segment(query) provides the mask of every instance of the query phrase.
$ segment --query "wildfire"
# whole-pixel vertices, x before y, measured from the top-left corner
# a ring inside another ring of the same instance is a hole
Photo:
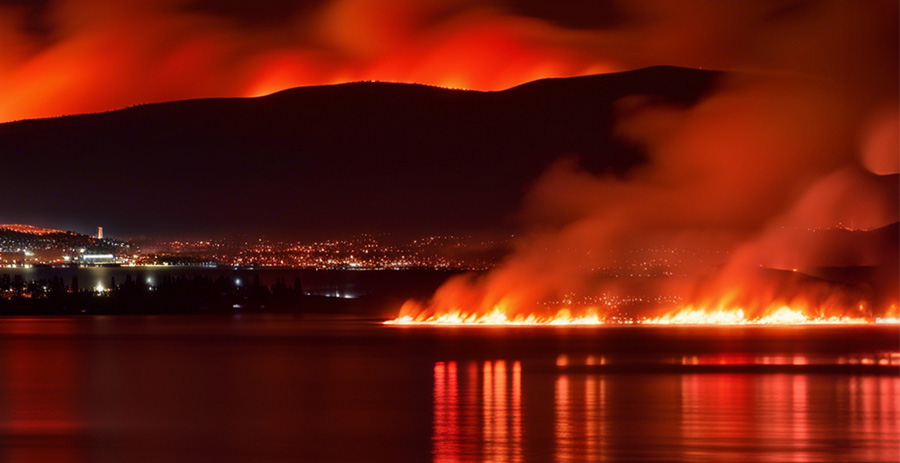
[[[829,317],[821,316],[810,316],[802,310],[783,305],[764,315],[756,317],[750,317],[746,315],[744,310],[739,308],[709,310],[687,307],[676,312],[659,317],[642,319],[639,323],[654,325],[798,325],[841,324],[864,324],[876,321],[860,317],[834,316]]]
[[[573,316],[570,310],[564,308],[552,315],[542,315],[534,314],[509,316],[502,308],[495,308],[492,312],[483,314],[455,311],[424,318],[405,315],[383,322],[389,325],[452,325],[509,326],[554,325],[600,325],[607,324],[607,320],[601,318],[596,311],[588,311],[585,315]]]
[[[808,309],[782,305],[771,308],[758,316],[748,315],[743,308],[707,308],[687,306],[658,317],[639,317],[603,316],[594,308],[587,309],[583,315],[573,315],[571,310],[567,308],[560,309],[554,314],[543,315],[534,313],[510,315],[503,307],[496,307],[488,313],[479,313],[454,310],[427,316],[421,312],[415,315],[407,314],[385,321],[386,325],[418,326],[422,325],[445,326],[589,326],[612,325],[714,325],[727,326],[750,325],[851,325],[874,324],[900,324],[900,318],[896,317],[835,316],[811,315]]]

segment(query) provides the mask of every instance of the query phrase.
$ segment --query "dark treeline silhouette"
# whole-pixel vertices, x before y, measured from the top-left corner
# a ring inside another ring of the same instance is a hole
[[[270,286],[260,283],[258,274],[249,281],[227,279],[223,276],[216,278],[205,276],[167,276],[151,283],[126,275],[125,280],[118,283],[114,277],[104,287],[86,287],[79,285],[77,276],[67,283],[59,276],[49,280],[25,281],[20,274],[12,278],[8,274],[0,275],[0,315],[39,314],[84,314],[207,313],[275,312],[302,312],[313,301],[321,298],[305,295],[298,277],[290,285],[281,278]]]

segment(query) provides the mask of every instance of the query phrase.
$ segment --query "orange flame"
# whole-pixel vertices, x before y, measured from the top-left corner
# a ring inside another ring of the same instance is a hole
[[[481,313],[454,309],[429,315],[414,302],[405,303],[398,316],[383,323],[387,325],[414,326],[418,325],[445,326],[587,326],[636,324],[643,325],[717,325],[726,326],[749,325],[849,325],[872,324],[900,324],[896,304],[891,306],[884,317],[835,315],[831,316],[811,314],[823,312],[806,306],[772,305],[757,316],[750,315],[741,307],[697,307],[690,305],[682,307],[661,316],[651,317],[604,316],[594,307],[588,307],[581,315],[573,315],[571,308],[561,308],[553,314],[526,313],[512,315],[506,307],[497,305],[491,312]]]
[[[568,309],[561,309],[555,314],[549,316],[534,314],[509,316],[504,309],[496,308],[487,314],[458,311],[453,311],[424,318],[405,315],[383,322],[390,325],[443,325],[448,326],[461,325],[494,326],[563,325],[602,325],[607,323],[605,319],[601,318],[597,312],[589,312],[584,315],[573,316]]]

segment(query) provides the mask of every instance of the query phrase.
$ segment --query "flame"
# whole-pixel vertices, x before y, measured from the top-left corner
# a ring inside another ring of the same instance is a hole
[[[810,316],[803,310],[787,306],[778,307],[766,314],[758,317],[748,317],[743,308],[723,309],[716,309],[712,310],[692,307],[690,306],[660,317],[642,319],[640,323],[654,325],[807,325],[830,324],[863,324],[870,323],[875,320],[859,317],[837,316]]]
[[[612,325],[704,325],[732,326],[747,325],[851,325],[874,324],[900,324],[900,318],[893,316],[878,317],[835,315],[812,315],[821,312],[808,307],[781,305],[773,305],[758,316],[749,315],[745,309],[738,307],[727,308],[686,306],[657,317],[602,316],[594,306],[589,308],[579,315],[573,315],[571,308],[562,308],[551,314],[530,313],[512,315],[506,307],[497,306],[488,313],[480,313],[456,309],[429,315],[424,310],[411,315],[408,303],[397,317],[383,322],[387,325],[416,326],[428,325],[435,326],[589,326]]]
[[[546,325],[602,325],[608,322],[601,318],[597,312],[589,310],[585,315],[573,316],[570,310],[564,308],[551,315],[530,314],[526,315],[509,315],[506,310],[496,306],[491,312],[483,314],[456,310],[441,314],[428,317],[417,317],[410,315],[402,315],[383,323],[389,325],[432,325],[455,326],[465,325],[484,326],[523,326]]]

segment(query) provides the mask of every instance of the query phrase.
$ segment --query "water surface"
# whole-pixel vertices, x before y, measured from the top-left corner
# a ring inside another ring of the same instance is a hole
[[[97,316],[85,317],[0,318],[0,460],[74,462],[101,461],[318,461],[717,461],[897,461],[900,456],[900,365],[897,327],[705,328],[658,327],[457,329],[387,327],[372,323],[282,316],[193,317],[171,316]]]

